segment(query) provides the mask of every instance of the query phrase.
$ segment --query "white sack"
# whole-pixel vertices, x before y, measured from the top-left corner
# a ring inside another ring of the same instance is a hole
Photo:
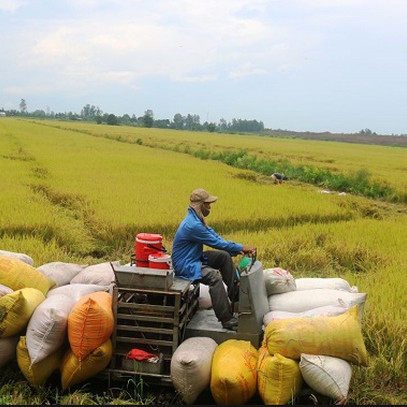
[[[209,309],[212,307],[212,303],[211,298],[209,292],[209,286],[204,284],[200,283],[199,299],[199,308],[202,309]]]
[[[204,284],[200,283],[200,292],[198,302],[199,300],[199,308],[202,309],[208,309],[212,308],[212,302],[211,297],[209,291],[209,286]],[[223,283],[225,289],[226,294],[227,292],[227,286],[223,281]]]
[[[278,311],[270,311],[264,315],[263,320],[264,328],[273,320],[285,319],[294,318],[313,317],[328,316],[336,316],[342,314],[352,307],[348,304],[343,304],[338,306],[330,305],[324,306],[310,309],[305,311],[300,312]]]
[[[7,286],[2,284],[0,284],[0,297],[4,296],[4,295],[12,293],[14,290]]]
[[[85,267],[82,271],[77,274],[70,282],[72,284],[77,284],[79,283],[84,284],[88,284],[109,285],[115,282],[115,275],[110,263],[114,266],[119,266],[121,261],[115,261],[113,262],[106,262],[98,264]]]
[[[351,292],[358,292],[358,288],[355,286],[350,286],[349,282],[342,278],[296,278],[295,281],[297,290],[306,290],[323,288],[332,289],[336,289],[343,290]]]
[[[34,262],[34,260],[29,256],[23,253],[19,253],[15,252],[0,250],[0,255],[7,256],[5,257],[10,257],[16,259],[18,259],[32,266],[33,266]]]
[[[0,338],[0,368],[7,364],[10,361],[16,358],[16,348],[20,337],[19,335],[15,335],[10,337],[4,338]]]
[[[266,290],[268,296],[274,294],[287,292],[296,290],[295,280],[290,272],[284,269],[277,267],[273,268],[263,269],[263,274]]]
[[[352,368],[350,363],[342,359],[334,357],[328,356],[305,354],[301,354],[300,362],[299,365],[301,373],[305,382],[316,392],[334,399],[339,404],[344,404],[347,398],[352,374]]]
[[[367,297],[367,293],[355,293],[342,290],[328,289],[319,289],[293,291],[279,294],[275,294],[268,296],[269,307],[270,311],[278,311],[301,312],[315,308],[329,305],[338,306],[345,304],[351,307],[355,305],[359,305],[359,319],[362,321],[364,306]]]
[[[81,265],[73,263],[57,262],[45,263],[36,269],[49,278],[56,282],[56,286],[60,286],[68,284],[77,274],[83,270],[86,266]]]
[[[96,284],[81,284],[70,284],[59,287],[54,288],[50,290],[47,294],[47,298],[56,295],[65,295],[71,298],[76,302],[82,297],[89,294],[100,291],[104,291],[108,292],[112,294],[113,290],[113,285],[109,285],[103,286]]]
[[[208,387],[210,383],[210,379],[213,355],[218,344],[212,338],[206,337],[192,337],[187,339],[178,346],[171,359],[170,373],[174,388],[182,397],[186,404],[193,404],[203,390]]]
[[[73,298],[62,294],[48,297],[36,308],[27,326],[26,335],[26,344],[30,359],[32,364],[38,363],[57,350],[62,346],[67,336],[67,329],[68,317],[71,310],[75,303]]]

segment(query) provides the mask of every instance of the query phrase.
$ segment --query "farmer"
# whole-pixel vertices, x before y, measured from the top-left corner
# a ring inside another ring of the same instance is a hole
[[[175,275],[193,281],[200,282],[208,286],[213,308],[216,316],[225,329],[237,331],[238,319],[234,317],[229,298],[233,300],[233,291],[235,272],[235,268],[232,257],[241,254],[253,254],[257,248],[225,240],[216,233],[212,228],[207,225],[205,218],[210,214],[211,204],[217,201],[218,197],[212,195],[200,187],[192,191],[186,217],[180,224],[174,237],[172,249],[172,261]],[[203,251],[203,245],[216,249]],[[224,281],[228,289],[227,294],[223,283]]]
[[[282,184],[283,180],[287,180],[288,178],[283,174],[276,172],[277,173],[273,173],[271,177],[273,180],[275,185],[276,184]]]

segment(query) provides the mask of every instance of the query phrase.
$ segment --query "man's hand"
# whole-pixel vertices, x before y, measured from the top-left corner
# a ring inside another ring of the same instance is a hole
[[[251,246],[243,245],[243,247],[241,253],[242,254],[246,254],[250,256],[252,256],[257,250],[257,248]]]

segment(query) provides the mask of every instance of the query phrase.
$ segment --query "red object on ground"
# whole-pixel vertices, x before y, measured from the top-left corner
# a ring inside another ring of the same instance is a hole
[[[144,351],[140,349],[133,348],[127,353],[126,358],[126,359],[130,360],[147,361],[154,361],[160,359],[157,355]]]

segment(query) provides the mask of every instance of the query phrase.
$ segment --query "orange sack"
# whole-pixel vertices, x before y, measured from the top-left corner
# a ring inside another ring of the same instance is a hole
[[[112,333],[114,328],[114,318],[112,308],[112,295],[106,292],[101,291],[92,293],[81,298],[73,307],[68,317],[68,339],[73,353],[80,362],[84,359],[94,350],[108,340]]]

